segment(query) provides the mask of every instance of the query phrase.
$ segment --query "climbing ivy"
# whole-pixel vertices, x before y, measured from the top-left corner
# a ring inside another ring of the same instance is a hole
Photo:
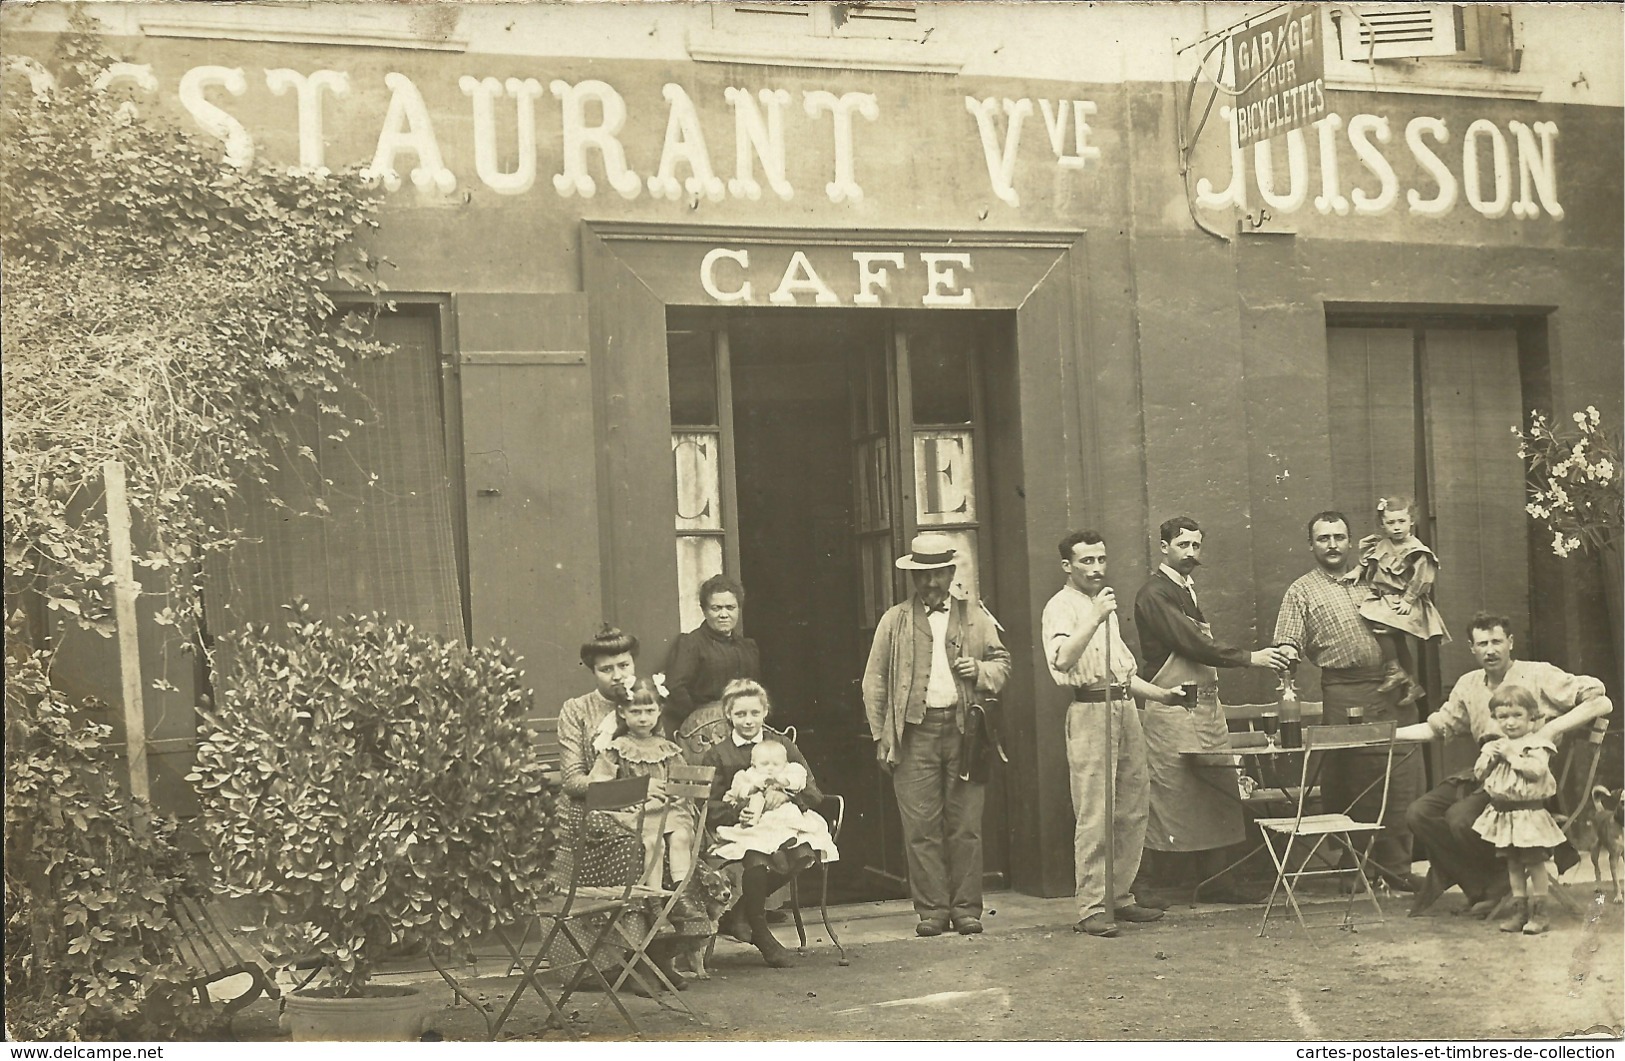
[[[353,360],[381,354],[385,348],[367,337],[367,313],[341,311],[333,295],[346,289],[376,297],[376,262],[356,239],[377,226],[377,194],[357,172],[297,172],[262,162],[240,169],[223,163],[217,144],[198,142],[162,117],[133,113],[132,104],[94,86],[111,63],[88,15],[79,10],[58,44],[49,92],[7,91],[0,115],[0,250],[3,256],[5,566],[10,614],[15,594],[27,591],[104,634],[112,633],[106,527],[101,505],[104,461],[123,460],[140,541],[136,564],[169,574],[173,592],[159,620],[189,626],[197,614],[193,584],[201,557],[240,538],[229,504],[246,481],[265,483],[281,461],[315,459],[289,439],[284,427],[294,409],[319,409],[342,438],[354,420]]]

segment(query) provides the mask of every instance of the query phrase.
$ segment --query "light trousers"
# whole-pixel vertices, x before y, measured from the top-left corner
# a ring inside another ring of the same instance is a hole
[[[1066,714],[1066,740],[1072,803],[1076,818],[1074,844],[1077,906],[1080,920],[1104,911],[1108,886],[1112,889],[1115,909],[1135,902],[1131,887],[1141,864],[1149,814],[1149,776],[1145,743],[1138,712],[1131,700],[1111,703],[1111,745],[1106,742],[1107,703],[1072,703]],[[1114,803],[1112,821],[1107,820],[1105,798],[1108,777],[1112,777]],[[1112,843],[1113,881],[1108,885],[1105,863],[1107,842]]]

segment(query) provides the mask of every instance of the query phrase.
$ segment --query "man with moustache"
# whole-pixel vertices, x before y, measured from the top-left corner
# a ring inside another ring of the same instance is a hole
[[[1522,686],[1532,693],[1541,707],[1542,735],[1560,743],[1564,735],[1589,728],[1595,719],[1608,715],[1613,708],[1602,681],[1590,676],[1573,675],[1550,663],[1515,659],[1510,618],[1479,612],[1469,626],[1471,652],[1481,667],[1460,677],[1443,706],[1424,721],[1398,729],[1398,740],[1420,741],[1470,735],[1480,746],[1501,736],[1489,706],[1490,697],[1504,684]],[[1425,844],[1431,871],[1410,910],[1412,917],[1424,912],[1452,885],[1460,885],[1473,915],[1486,917],[1509,889],[1508,875],[1493,846],[1472,828],[1491,800],[1471,768],[1452,775],[1407,807],[1406,821],[1413,834]],[[1561,871],[1578,860],[1575,852],[1561,847],[1553,854]]]
[[[1351,708],[1362,711],[1364,720],[1408,722],[1398,701],[1399,690],[1381,690],[1385,674],[1381,647],[1358,612],[1367,590],[1356,582],[1358,569],[1351,566],[1349,523],[1340,511],[1322,511],[1308,522],[1309,543],[1317,566],[1293,582],[1283,597],[1273,639],[1291,661],[1306,659],[1321,669],[1324,723],[1347,724]],[[1411,836],[1404,822],[1404,809],[1423,794],[1422,758],[1416,754],[1396,754],[1390,773],[1387,815],[1371,850],[1371,867],[1399,891],[1415,892],[1421,884],[1411,872]],[[1347,809],[1354,817],[1373,821],[1380,805],[1386,748],[1361,749],[1328,752],[1321,774],[1322,795],[1328,808]]]
[[[1136,596],[1134,613],[1143,657],[1139,675],[1154,685],[1171,688],[1192,683],[1197,691],[1195,704],[1179,707],[1147,702],[1142,719],[1148,755],[1150,798],[1146,848],[1159,852],[1196,854],[1201,878],[1209,881],[1202,895],[1220,904],[1261,902],[1265,895],[1228,874],[1218,876],[1226,861],[1224,849],[1245,840],[1245,824],[1235,771],[1221,768],[1235,763],[1231,755],[1198,764],[1180,754],[1181,749],[1206,748],[1221,750],[1228,745],[1228,726],[1218,696],[1218,669],[1253,666],[1285,670],[1287,655],[1273,647],[1252,651],[1217,643],[1197,601],[1192,574],[1201,563],[1203,532],[1192,518],[1179,515],[1160,526],[1161,565]]]
[[[908,554],[897,559],[896,566],[909,572],[914,590],[909,598],[887,610],[877,624],[861,688],[879,767],[892,778],[904,835],[908,880],[918,921],[917,936],[939,936],[950,928],[965,935],[983,932],[981,825],[986,784],[960,779],[960,753],[967,712],[978,691],[996,695],[1009,676],[1011,656],[1001,642],[992,616],[981,605],[950,596],[956,568],[954,540],[937,531],[916,534]]]
[[[1100,534],[1089,530],[1071,532],[1058,543],[1066,582],[1044,607],[1041,624],[1043,648],[1052,678],[1072,694],[1064,730],[1075,816],[1074,853],[1078,919],[1073,931],[1107,939],[1119,935],[1119,926],[1105,914],[1109,888],[1117,918],[1133,923],[1155,922],[1164,912],[1138,903],[1131,889],[1142,858],[1149,807],[1149,786],[1145,742],[1133,697],[1172,706],[1181,702],[1182,692],[1157,686],[1137,676],[1135,659],[1121,637],[1114,591],[1106,585],[1106,546]],[[1107,819],[1104,795],[1111,785],[1114,813]],[[1112,880],[1106,880],[1106,844],[1112,851]]]

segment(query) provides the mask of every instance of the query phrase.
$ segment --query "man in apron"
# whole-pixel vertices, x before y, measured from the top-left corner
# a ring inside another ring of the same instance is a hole
[[[1245,825],[1233,755],[1214,755],[1195,763],[1179,754],[1183,748],[1226,748],[1229,733],[1217,690],[1217,668],[1254,666],[1286,669],[1286,654],[1273,647],[1252,651],[1216,643],[1197,600],[1191,573],[1201,564],[1202,532],[1195,520],[1182,516],[1165,521],[1159,530],[1163,563],[1136,596],[1135,613],[1143,659],[1140,675],[1154,685],[1170,688],[1188,684],[1197,686],[1196,704],[1189,708],[1146,702],[1143,721],[1150,777],[1150,810],[1145,847],[1156,852],[1189,852],[1199,854],[1198,870],[1203,878],[1213,877],[1224,865],[1226,849],[1245,840]],[[1228,903],[1249,903],[1263,900],[1227,874],[1206,884],[1199,898]]]

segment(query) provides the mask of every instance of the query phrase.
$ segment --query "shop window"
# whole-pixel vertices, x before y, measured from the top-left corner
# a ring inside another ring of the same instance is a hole
[[[718,332],[703,327],[692,330],[674,329],[667,332],[668,380],[671,399],[672,455],[676,494],[674,510],[681,629],[691,629],[703,621],[698,602],[699,586],[709,577],[725,570],[729,524],[724,511],[725,466],[723,449],[732,442],[725,437],[719,381],[725,377],[726,346]]]

